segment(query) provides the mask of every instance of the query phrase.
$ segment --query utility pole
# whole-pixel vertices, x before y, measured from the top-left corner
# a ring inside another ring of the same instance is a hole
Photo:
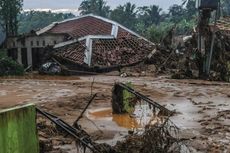
[[[210,73],[210,69],[212,58],[213,53],[214,51],[215,33],[217,18],[217,14],[220,2],[218,1],[220,0],[196,0],[196,6],[198,9],[198,50],[203,58],[202,57],[203,63],[202,72],[198,72],[203,74],[199,74],[199,75],[206,78],[208,77]],[[212,13],[214,13],[214,24],[212,34],[211,45],[209,46],[208,42],[210,37],[209,36],[209,26]]]

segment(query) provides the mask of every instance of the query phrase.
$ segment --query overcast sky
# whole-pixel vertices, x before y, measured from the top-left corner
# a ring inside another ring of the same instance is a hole
[[[25,10],[32,9],[38,10],[41,9],[50,9],[64,11],[64,12],[69,10],[74,11],[75,15],[77,13],[77,9],[82,1],[83,0],[24,0],[24,8]],[[158,5],[162,8],[167,11],[170,5],[175,4],[175,3],[180,4],[182,0],[106,0],[108,4],[109,5],[113,8],[121,4],[122,5],[127,2],[130,2],[136,4],[137,6],[150,5]]]

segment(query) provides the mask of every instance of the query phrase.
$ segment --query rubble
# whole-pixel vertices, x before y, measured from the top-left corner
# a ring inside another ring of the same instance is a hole
[[[142,39],[135,37],[126,38],[110,39],[96,39],[92,41],[92,59],[90,68],[84,61],[86,48],[84,44],[86,41],[82,41],[71,44],[66,45],[62,47],[56,48],[54,54],[54,58],[67,67],[71,70],[78,70],[96,72],[107,72],[111,71],[116,70],[120,71],[123,67],[127,67],[136,65],[147,60],[149,54],[154,50],[155,46],[149,43]]]
[[[147,42],[142,39],[136,38],[137,37],[133,37],[129,38],[125,38],[110,40],[95,40],[93,47],[94,52],[93,53],[93,64],[96,66],[110,67],[111,66],[126,66],[135,64],[144,61],[147,57],[153,50],[155,46],[154,46]]]
[[[180,146],[185,144],[182,143],[183,140],[176,137],[178,134],[178,129],[168,118],[164,119],[160,122],[158,122],[153,125],[146,125],[144,132],[132,134],[127,137],[125,141],[119,142],[114,146],[112,146],[103,143],[99,144],[93,141],[91,137],[75,122],[75,129],[60,119],[54,120],[50,119],[57,125],[56,129],[51,123],[50,125],[40,119],[38,126],[40,140],[40,144],[41,152],[45,152],[54,151],[53,145],[71,144],[71,139],[62,137],[59,139],[53,140],[48,138],[52,135],[57,135],[64,134],[67,132],[67,136],[68,135],[74,136],[76,143],[77,146],[81,148],[84,152],[87,150],[96,153],[148,153],[149,151],[155,153],[163,153],[172,151],[180,153]],[[43,112],[48,116],[56,118],[55,116],[48,113]],[[73,132],[76,130],[80,130],[80,132]],[[65,125],[61,126],[63,122]],[[39,112],[42,112],[40,109]],[[70,131],[68,131],[68,127]],[[74,135],[76,134],[76,138]]]
[[[43,74],[56,75],[61,74],[61,70],[62,71],[60,66],[56,63],[52,62],[50,62],[43,64],[39,69],[39,74]]]
[[[168,110],[160,105],[137,92],[130,87],[124,84],[120,83],[115,85],[114,89],[123,88],[123,90],[118,90],[123,92],[123,94],[127,92],[125,98],[131,98],[126,96],[128,92],[132,98],[139,98],[148,103],[149,103],[149,107],[154,115],[154,118],[150,119],[144,130],[139,131],[135,132],[130,132],[131,135],[128,136],[125,141],[118,142],[115,146],[113,146],[103,143],[96,143],[85,130],[82,129],[78,122],[95,97],[96,97],[96,93],[92,96],[88,103],[76,121],[75,121],[73,126],[71,126],[56,116],[49,113],[41,110],[37,107],[37,112],[45,117],[55,124],[56,128],[53,127],[51,123],[51,126],[45,125],[45,121],[40,121],[38,125],[39,134],[41,138],[40,141],[40,146],[43,151],[49,151],[49,149],[52,149],[53,142],[50,142],[47,136],[43,135],[43,133],[50,135],[61,134],[65,134],[71,136],[75,141],[77,146],[81,148],[84,152],[87,150],[96,153],[137,153],[141,152],[146,153],[150,151],[153,152],[169,152],[170,149],[176,151],[175,146],[180,147],[180,141],[177,137],[178,129],[168,118],[173,114]],[[161,117],[157,122],[153,121],[156,115],[161,115]],[[126,101],[127,105],[130,103],[130,99],[115,99],[117,100]],[[122,112],[115,112],[118,113],[128,113],[132,115],[133,111],[126,111]],[[160,111],[155,112],[157,107]],[[133,103],[133,107],[137,104]],[[167,117],[163,116],[167,114]],[[122,91],[125,89],[126,91]],[[174,146],[174,148],[171,147]]]
[[[180,153],[181,151],[181,147],[183,143],[181,143],[185,140],[181,140],[178,138],[172,136],[174,136],[178,135],[178,130],[176,126],[171,124],[170,126],[171,121],[167,120],[162,123],[164,124],[157,124],[150,126],[147,125],[143,134],[137,134],[129,135],[126,139],[126,140],[122,142],[118,142],[116,146],[115,145],[115,150],[119,153],[150,153],[148,152],[155,153],[168,153],[166,152]],[[189,152],[188,148],[186,151]]]
[[[147,63],[155,64],[157,69],[156,73],[166,73],[172,75],[172,78],[180,79],[193,78],[205,78],[205,76],[202,76],[203,66],[203,61],[204,55],[197,51],[197,34],[198,33],[194,32],[191,37],[184,42],[184,45],[179,44],[176,48],[170,47],[171,44],[162,44],[157,46],[157,50],[155,54],[151,58]],[[225,17],[217,22],[217,29],[214,29],[212,25],[207,28],[209,29],[207,33],[208,37],[207,43],[211,45],[212,34],[212,30],[216,30],[216,34],[214,46],[214,51],[211,64],[211,72],[209,77],[208,75],[208,80],[219,81],[229,81],[230,71],[229,66],[230,68],[230,62],[229,64],[230,56],[230,39],[229,30],[230,32],[229,25],[229,18]],[[207,50],[211,49],[207,44]]]

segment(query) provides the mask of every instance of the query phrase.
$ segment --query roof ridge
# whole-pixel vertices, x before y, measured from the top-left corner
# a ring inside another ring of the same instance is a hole
[[[155,45],[155,44],[142,36],[133,31],[117,22],[107,18],[96,15],[95,15],[91,13],[92,14],[88,14],[80,16],[79,16],[72,18],[68,19],[58,22],[54,22],[51,24],[43,28],[36,32],[37,35],[40,35],[50,30],[56,26],[56,25],[64,23],[71,21],[77,20],[82,18],[89,17],[93,17],[103,21],[109,23],[113,25],[116,25],[132,34],[138,37],[143,39],[148,42]]]
[[[86,17],[91,16],[91,14],[86,14],[88,15],[84,15],[75,17],[68,19],[62,20],[64,21],[54,22],[47,26],[41,29],[36,32],[37,35],[40,35],[50,30],[55,27],[55,26],[59,24],[64,23],[71,21],[80,19]]]

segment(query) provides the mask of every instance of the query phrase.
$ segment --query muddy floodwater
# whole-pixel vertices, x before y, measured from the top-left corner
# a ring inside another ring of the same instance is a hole
[[[171,119],[180,129],[182,138],[191,139],[188,145],[192,152],[221,152],[230,153],[230,84],[219,82],[213,82],[198,80],[172,80],[164,76],[160,77],[130,77],[124,78],[117,76],[108,76],[100,75],[96,76],[74,77],[35,76],[0,78],[0,109],[2,109],[26,103],[35,103],[37,106],[58,116],[70,124],[74,122],[86,105],[91,94],[97,93],[97,96],[79,123],[97,142],[105,142],[111,144],[115,144],[118,140],[122,140],[126,136],[130,130],[143,128],[145,124],[151,120],[152,116],[146,108],[137,108],[133,114],[118,115],[112,114],[111,105],[111,91],[115,82],[131,82],[136,90],[156,101],[170,110],[175,111],[175,115]],[[74,152],[74,142],[64,146],[60,145],[64,138],[55,137],[56,141],[60,142],[56,147],[65,152]]]
[[[117,124],[120,128],[121,127],[131,130],[140,129],[144,129],[145,126],[149,124],[153,124],[159,120],[160,120],[160,118],[154,115],[151,109],[150,110],[148,105],[137,105],[134,112],[131,114],[114,114],[111,108],[110,107],[90,110],[87,112],[86,117],[87,117],[92,120],[113,122]]]

